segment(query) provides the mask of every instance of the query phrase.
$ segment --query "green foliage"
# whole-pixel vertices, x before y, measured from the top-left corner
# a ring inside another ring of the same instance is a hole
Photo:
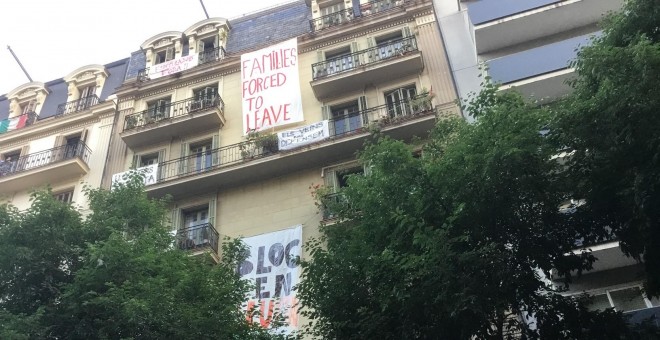
[[[603,36],[594,40],[592,45],[582,49],[574,66],[578,75],[573,84],[575,92],[565,103],[552,128],[556,143],[574,152],[567,160],[566,182],[570,182],[574,198],[584,199],[586,203],[577,209],[576,216],[594,226],[608,226],[620,240],[624,250],[644,263],[646,271],[646,288],[649,295],[660,296],[660,114],[660,83],[657,78],[660,73],[660,2],[652,0],[627,1],[623,11],[605,19]]]
[[[298,290],[304,313],[314,321],[310,334],[319,338],[364,339],[414,339],[437,338],[460,339],[504,339],[520,332],[530,339],[618,339],[630,332],[618,312],[597,313],[588,311],[575,299],[561,296],[542,276],[554,269],[564,275],[589,268],[595,259],[587,255],[570,255],[576,240],[592,233],[570,214],[559,213],[558,207],[567,199],[562,165],[553,158],[557,152],[552,140],[540,132],[551,122],[553,114],[548,109],[530,106],[517,94],[496,95],[494,86],[488,87],[469,103],[478,120],[472,125],[458,119],[439,122],[420,157],[416,157],[408,145],[378,135],[365,148],[359,159],[370,168],[368,176],[351,176],[341,194],[345,197],[333,210],[337,215],[336,224],[321,227],[322,237],[309,245],[311,260],[302,262],[303,278]],[[532,327],[515,316],[535,315]]]
[[[91,213],[84,218],[72,206],[55,201],[49,191],[35,192],[30,209],[21,213],[5,205],[0,212],[0,336],[4,339],[108,339],[175,339],[198,338],[239,339],[265,339],[282,338],[247,322],[241,306],[250,287],[247,281],[241,280],[235,268],[245,252],[244,245],[238,240],[227,240],[223,246],[223,259],[219,264],[202,256],[192,257],[173,246],[174,240],[165,224],[165,201],[148,199],[142,187],[142,180],[139,175],[111,190],[87,189]]]

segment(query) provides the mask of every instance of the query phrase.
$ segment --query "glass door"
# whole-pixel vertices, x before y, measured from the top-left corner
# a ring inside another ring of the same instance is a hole
[[[189,159],[188,157],[189,167],[190,172],[196,171],[199,172],[211,168],[212,164],[212,146],[210,142],[207,143],[194,145],[190,146]]]
[[[416,96],[416,90],[414,86],[409,87],[401,88],[392,91],[385,94],[387,105],[389,118],[393,118],[408,115],[412,113],[409,102]]]
[[[353,131],[361,127],[362,125],[362,121],[357,101],[349,104],[338,107],[334,107],[331,109],[332,117],[332,124],[334,124],[334,134],[339,135]]]

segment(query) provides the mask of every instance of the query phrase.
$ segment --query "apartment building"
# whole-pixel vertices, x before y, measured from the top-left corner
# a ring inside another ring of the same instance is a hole
[[[30,192],[49,186],[58,200],[75,204],[83,209],[87,209],[87,201],[82,190],[84,185],[99,187],[102,179],[109,141],[114,122],[115,104],[111,95],[123,81],[128,59],[104,65],[87,65],[72,71],[63,78],[47,82],[31,82],[19,86],[0,98],[0,203],[10,203],[21,210],[30,207]]]
[[[569,62],[576,58],[578,47],[588,45],[592,36],[601,34],[598,23],[607,12],[620,9],[624,1],[618,0],[531,0],[525,1],[507,0],[446,1],[435,0],[434,4],[459,94],[463,99],[471,92],[477,92],[483,79],[480,74],[488,74],[495,83],[500,84],[500,91],[516,90],[541,105],[557,100],[572,91],[566,83],[574,74]],[[573,281],[567,294],[577,294],[585,292],[593,296],[592,308],[599,309],[611,307],[632,314],[632,322],[639,321],[657,313],[660,301],[649,299],[642,293],[640,273],[644,270],[637,262],[623,254],[616,239],[598,244],[588,244],[576,243],[577,251],[591,252],[598,260],[592,269]],[[553,277],[554,284],[563,285],[562,277]],[[569,210],[580,201],[568,203],[564,208]]]
[[[103,185],[109,187],[131,168],[147,172],[146,191],[152,197],[170,197],[171,227],[180,248],[219,256],[218,242],[223,236],[242,237],[252,246],[252,261],[240,267],[247,277],[255,277],[258,288],[253,297],[267,307],[269,297],[288,297],[296,279],[285,269],[292,264],[283,256],[296,254],[309,238],[318,235],[318,227],[325,215],[319,213],[312,196],[310,186],[323,183],[333,188],[344,186],[346,173],[362,172],[354,157],[368,136],[370,127],[379,127],[385,134],[404,140],[426,136],[440,115],[460,115],[451,71],[430,0],[312,0],[292,2],[235,19],[211,18],[187,26],[183,23],[180,31],[162,32],[146,39],[130,58],[124,82],[116,91],[118,106],[117,125],[111,138]],[[261,72],[274,71],[269,77],[252,77]],[[286,81],[288,90],[276,92]],[[278,239],[283,232],[290,236],[288,240]],[[293,311],[289,319],[298,319]],[[262,315],[261,324],[269,323]]]

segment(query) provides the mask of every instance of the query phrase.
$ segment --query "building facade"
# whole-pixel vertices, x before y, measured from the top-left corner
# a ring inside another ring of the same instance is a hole
[[[103,186],[109,187],[130,169],[140,169],[148,174],[146,190],[151,197],[170,197],[171,229],[180,248],[219,256],[218,242],[224,237],[255,238],[297,228],[301,233],[299,242],[281,246],[276,242],[264,251],[288,250],[317,235],[320,222],[332,216],[319,213],[310,188],[321,183],[335,189],[345,184],[345,175],[362,171],[354,156],[369,135],[369,128],[377,126],[386,134],[404,140],[426,136],[440,115],[460,115],[451,72],[430,0],[324,1],[292,2],[233,20],[211,18],[195,23],[181,31],[163,32],[145,40],[139,51],[132,54],[123,84],[116,90],[118,111],[115,129],[111,138]],[[284,67],[294,59],[297,63],[295,79],[286,79],[300,88],[281,96],[299,99],[300,119],[264,127],[268,121],[291,114],[288,107],[264,108],[260,116],[246,116],[247,94],[256,86],[266,98],[283,79],[281,75],[251,83],[245,79],[260,65],[245,56],[266,52],[271,68]],[[283,275],[257,279],[256,299],[280,296],[282,287],[290,288],[291,282]],[[283,144],[280,134],[302,134],[320,126],[328,129],[310,143],[296,147]],[[288,57],[270,52],[281,43],[292,43]],[[268,268],[285,265],[275,257]],[[264,253],[255,254],[255,262],[263,260]]]
[[[576,58],[579,47],[590,43],[590,38],[601,34],[597,23],[610,11],[615,11],[621,8],[623,0],[540,0],[526,1],[504,0],[452,1],[435,0],[435,4],[438,20],[447,49],[452,70],[460,97],[465,98],[472,92],[478,92],[483,78],[479,75],[487,73],[500,87],[500,91],[515,90],[541,105],[557,100],[572,90],[566,82],[574,75],[569,62]],[[615,239],[598,244],[584,244],[576,242],[577,252],[590,252],[598,259],[592,269],[573,279],[567,294],[589,293],[594,298],[590,308],[602,309],[611,307],[632,314],[632,321],[638,321],[658,312],[659,301],[647,298],[641,290],[642,267],[633,259],[625,256]],[[563,287],[563,277],[550,277],[555,285]],[[577,200],[566,204],[562,209],[569,209],[581,203]]]
[[[30,191],[50,186],[55,197],[62,201],[76,204],[85,210],[88,204],[82,186],[100,187],[102,180],[109,142],[116,112],[112,94],[114,90],[123,80],[127,65],[127,59],[104,65],[89,65],[76,69],[64,77],[47,83],[32,82],[19,86],[0,98],[0,203],[9,203],[22,210],[30,207]]]

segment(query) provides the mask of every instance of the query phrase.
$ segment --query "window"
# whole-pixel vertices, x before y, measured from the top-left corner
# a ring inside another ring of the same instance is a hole
[[[357,165],[354,162],[353,165],[345,165],[327,169],[324,169],[324,175],[325,185],[329,190],[329,194],[322,198],[323,206],[322,210],[324,219],[330,219],[335,218],[338,212],[349,204],[346,198],[339,190],[349,186],[349,180],[351,176],[362,175],[365,173],[365,167]]]
[[[14,151],[3,154],[0,160],[0,176],[8,175],[20,170],[18,165],[19,163],[20,151]]]
[[[357,62],[357,56],[351,55],[351,46],[346,46],[341,48],[325,52],[326,68],[327,75],[329,75],[341,72],[348,70],[353,69]]]
[[[218,235],[213,226],[216,208],[216,198],[211,198],[208,203],[201,206],[195,206],[182,209],[176,208],[172,210],[172,225],[176,235],[178,247],[184,250],[190,250],[208,246],[212,247],[217,253]]]
[[[634,287],[629,287],[613,289],[609,289],[596,293],[590,294],[591,296],[590,302],[587,307],[591,310],[603,310],[607,308],[613,308],[618,311],[625,312],[648,308],[659,305],[657,300],[650,300],[646,298],[642,291],[640,286],[632,286]]]
[[[325,169],[324,174],[325,186],[336,192],[343,188],[348,186],[349,178],[353,175],[361,175],[365,173],[365,169],[363,166],[354,164],[352,165],[344,165]]]
[[[416,94],[416,89],[414,85],[410,86],[404,87],[390,91],[385,93],[385,97],[387,105],[389,118],[392,118],[409,115],[413,113],[409,103],[411,99],[415,98]]]
[[[151,154],[143,155],[139,157],[139,167],[143,167],[159,163],[159,153],[153,153]]]
[[[401,56],[409,52],[416,50],[416,40],[411,36],[410,27],[404,27],[400,30],[395,31],[375,37],[369,42],[376,47],[369,52],[369,59],[372,61],[378,61],[388,59],[397,56]]]
[[[73,158],[80,155],[82,149],[81,142],[81,135],[74,135],[65,137],[64,154],[64,159],[68,159]]]
[[[363,126],[362,117],[360,111],[359,105],[357,100],[354,101],[330,107],[331,115],[331,124],[334,130],[334,135],[339,135],[353,131]]]
[[[147,123],[150,123],[164,119],[170,118],[171,98],[169,97],[165,98],[161,98],[147,103],[147,113],[145,119]]]
[[[216,104],[216,100],[218,91],[217,85],[213,86],[208,86],[203,88],[197,89],[193,91],[193,96],[194,100],[190,106],[190,112],[200,110],[212,107]]]
[[[59,193],[53,195],[54,198],[59,201],[65,203],[72,203],[73,191],[74,190],[72,190],[68,191]]]
[[[197,172],[205,170],[212,166],[212,145],[211,141],[206,141],[190,145],[188,162],[189,170],[188,172]]]
[[[34,112],[36,107],[36,100],[31,100],[27,102],[20,105],[21,110],[21,114],[26,114]]]
[[[164,50],[163,50],[156,52],[154,65],[155,64],[159,64],[174,59],[174,49],[173,47],[169,47]]]
[[[77,103],[76,110],[80,111],[97,104],[98,100],[96,97],[96,85],[87,86],[79,89],[80,97]]]

